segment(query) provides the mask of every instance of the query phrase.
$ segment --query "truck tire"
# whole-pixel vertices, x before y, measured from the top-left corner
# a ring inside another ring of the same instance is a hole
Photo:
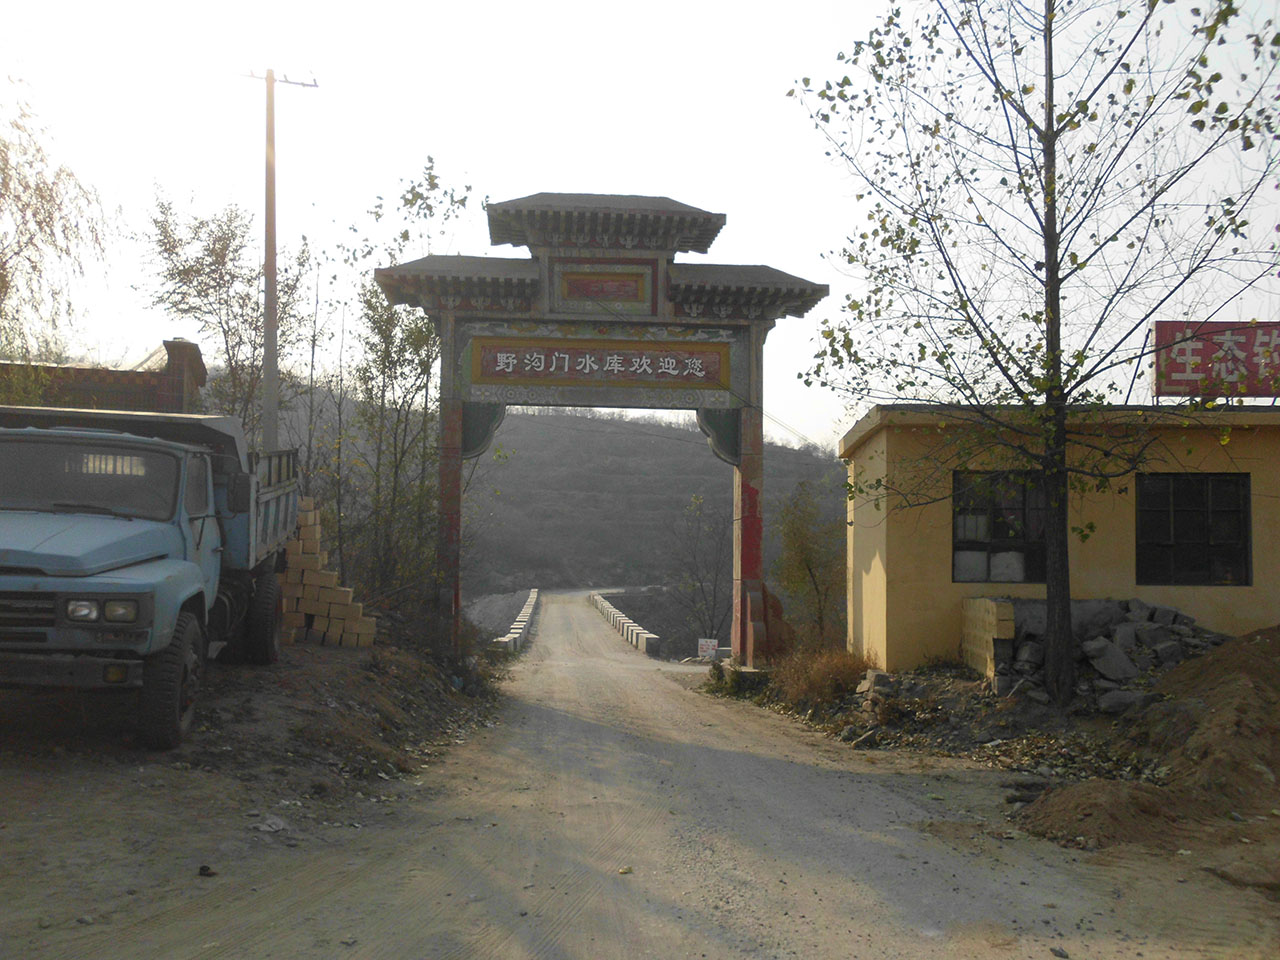
[[[278,580],[274,572],[266,572],[257,579],[254,595],[246,621],[245,634],[245,655],[249,663],[263,665],[277,662],[280,654],[281,608],[281,594]]]
[[[196,698],[203,672],[203,656],[204,638],[201,624],[192,613],[184,612],[179,614],[171,642],[167,647],[144,661],[140,705],[139,732],[142,740],[150,748],[160,750],[172,749],[178,746],[189,732],[193,721]]]

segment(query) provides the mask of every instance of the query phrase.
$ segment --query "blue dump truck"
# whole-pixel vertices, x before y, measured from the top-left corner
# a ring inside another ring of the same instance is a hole
[[[0,406],[0,686],[136,690],[140,739],[153,749],[172,749],[189,731],[205,665],[210,659],[265,664],[278,658],[282,602],[277,574],[284,566],[284,546],[297,524],[297,451],[250,454],[239,421],[229,417]]]

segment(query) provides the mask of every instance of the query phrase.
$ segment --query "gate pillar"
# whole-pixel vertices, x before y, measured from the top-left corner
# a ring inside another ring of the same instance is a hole
[[[741,459],[734,472],[733,569],[733,620],[731,641],[733,655],[745,666],[756,667],[766,647],[763,587],[763,524],[762,503],[763,481],[763,416],[759,407],[746,407],[741,410]]]
[[[461,584],[460,574],[461,524],[462,400],[452,397],[441,397],[440,404],[439,485],[440,515],[437,550],[437,569],[440,581],[437,585],[437,606],[440,613],[449,615],[451,652],[456,657],[460,655]]]

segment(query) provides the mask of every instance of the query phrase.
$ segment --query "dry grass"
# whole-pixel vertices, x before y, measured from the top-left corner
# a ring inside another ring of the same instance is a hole
[[[863,657],[841,650],[826,648],[800,647],[773,665],[770,678],[770,691],[777,700],[799,710],[838,704],[853,693],[869,668],[874,666]]]

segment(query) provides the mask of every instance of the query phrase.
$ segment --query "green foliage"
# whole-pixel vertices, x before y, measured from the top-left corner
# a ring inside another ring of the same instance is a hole
[[[380,268],[400,264],[411,250],[420,249],[422,255],[430,255],[432,240],[448,235],[448,224],[465,211],[472,189],[469,184],[459,188],[446,185],[437,172],[434,158],[429,156],[418,179],[401,180],[397,202],[389,204],[380,195],[368,213],[371,223],[365,226],[354,225],[349,229],[356,239],[342,247],[342,255],[348,264],[358,267],[372,258]]]
[[[264,336],[263,269],[251,240],[253,217],[234,204],[210,216],[181,215],[170,201],[159,197],[151,221],[151,239],[156,258],[157,283],[152,301],[176,318],[195,322],[207,346],[212,348],[213,370],[204,398],[207,410],[239,418],[250,438],[258,437]],[[309,268],[310,256],[305,241],[295,255],[282,257],[277,280],[277,342],[282,371],[304,336],[302,317],[303,280]],[[282,383],[297,380],[284,373]]]
[[[74,277],[83,275],[83,257],[101,255],[103,224],[96,194],[65,167],[55,165],[45,149],[44,134],[25,105],[19,102],[0,113],[0,358],[28,360],[40,352],[41,344],[71,315],[66,286]],[[16,383],[16,399],[25,395]]]

